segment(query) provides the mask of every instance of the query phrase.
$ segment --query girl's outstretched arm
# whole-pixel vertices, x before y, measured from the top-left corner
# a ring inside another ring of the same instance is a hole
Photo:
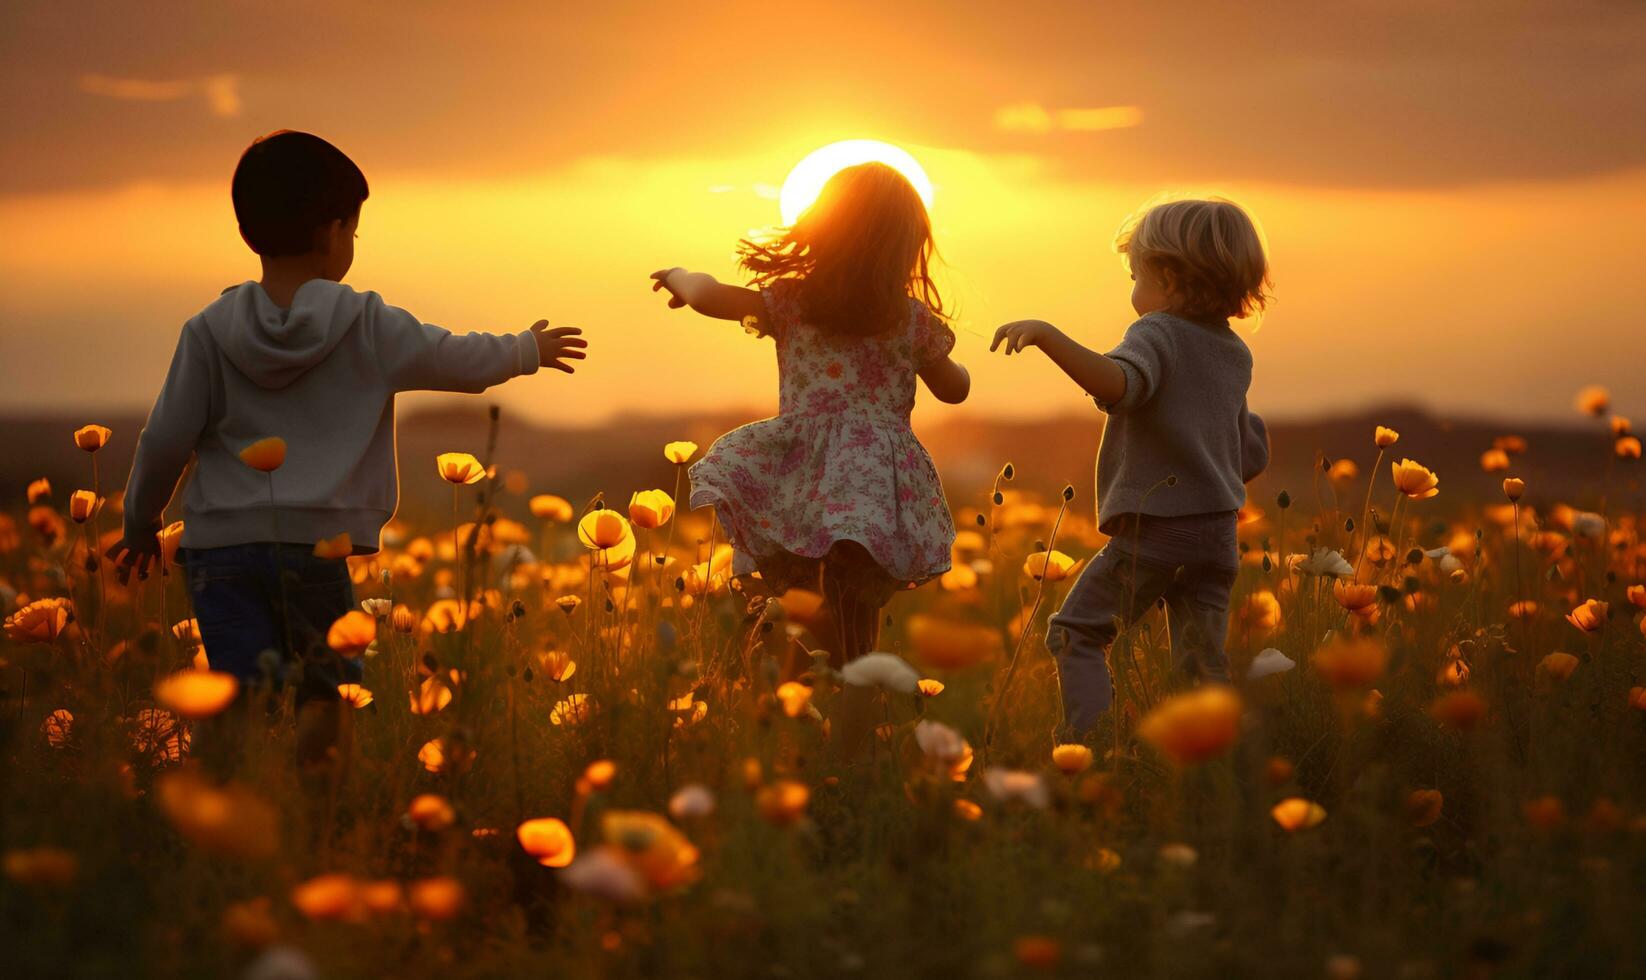
[[[1049,323],[1038,320],[1023,320],[1005,324],[997,330],[990,348],[991,352],[1005,344],[1005,352],[1008,356],[1031,346],[1039,347],[1059,368],[1102,405],[1116,405],[1126,395],[1127,379],[1123,370],[1109,357],[1086,348]]]
[[[714,318],[741,321],[749,317],[763,317],[765,313],[764,301],[759,291],[720,283],[713,277],[705,273],[695,273],[676,267],[655,272],[651,275],[653,291],[667,290],[670,295],[668,306],[673,310],[687,305],[700,314]]]
[[[919,376],[937,399],[948,404],[958,404],[964,402],[969,393],[971,380],[967,369],[950,357],[945,357],[927,365],[919,371]]]

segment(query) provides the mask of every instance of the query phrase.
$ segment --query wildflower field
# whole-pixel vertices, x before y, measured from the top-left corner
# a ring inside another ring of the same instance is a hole
[[[1009,464],[990,487],[949,487],[960,533],[952,572],[890,604],[879,655],[831,664],[828,611],[816,593],[766,594],[758,578],[733,577],[730,552],[706,514],[675,511],[693,444],[660,446],[681,479],[572,501],[509,477],[507,459],[403,459],[402,481],[450,490],[451,521],[389,527],[380,554],[350,559],[360,607],[331,627],[331,649],[366,658],[365,683],[342,688],[350,739],[327,767],[298,770],[291,693],[244,689],[206,664],[180,570],[168,566],[122,587],[101,552],[118,537],[120,475],[96,471],[101,446],[136,434],[90,426],[62,439],[63,454],[84,454],[83,487],[30,486],[27,512],[0,517],[0,751],[4,755],[0,810],[0,972],[7,976],[1245,976],[1401,977],[1639,975],[1646,966],[1646,560],[1637,440],[1600,391],[1587,391],[1597,478],[1582,499],[1548,499],[1515,475],[1537,447],[1509,433],[1469,459],[1405,459],[1397,432],[1381,428],[1356,445],[1322,446],[1313,482],[1251,500],[1241,517],[1242,563],[1228,638],[1236,686],[1192,688],[1171,672],[1164,619],[1152,612],[1127,627],[1110,658],[1118,700],[1092,745],[1058,745],[1058,679],[1042,642],[1047,617],[1097,548],[1089,500],[1019,493]],[[832,756],[827,733],[843,684],[878,689],[876,737],[855,765]],[[1502,495],[1464,500],[1447,495],[1447,473],[1482,470],[1503,476]],[[281,465],[273,442],[246,457],[258,469]],[[319,553],[348,554],[350,541],[316,541]]]

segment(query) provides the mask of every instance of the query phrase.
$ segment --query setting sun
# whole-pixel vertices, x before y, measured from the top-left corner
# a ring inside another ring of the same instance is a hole
[[[855,139],[831,143],[810,153],[791,170],[781,188],[779,200],[782,222],[790,226],[813,202],[829,178],[844,168],[868,162],[882,162],[898,170],[911,182],[927,207],[931,207],[933,192],[931,182],[921,165],[907,152],[896,146],[877,140]]]

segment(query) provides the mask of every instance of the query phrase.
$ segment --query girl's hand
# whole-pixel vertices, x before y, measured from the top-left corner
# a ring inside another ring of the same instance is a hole
[[[654,292],[667,289],[669,293],[668,307],[672,309],[678,309],[687,305],[686,301],[668,283],[669,276],[675,272],[682,271],[679,266],[667,269],[660,270],[651,274],[650,278],[654,280],[652,288]]]
[[[1057,328],[1048,322],[1040,320],[1021,320],[1005,324],[997,329],[990,347],[991,353],[999,348],[1005,342],[1005,355],[1010,355],[1031,346],[1040,346],[1049,338],[1058,334]]]

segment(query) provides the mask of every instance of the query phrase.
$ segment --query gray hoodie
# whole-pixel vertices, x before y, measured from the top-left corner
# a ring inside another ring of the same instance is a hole
[[[277,307],[258,283],[249,281],[228,290],[185,324],[169,372],[139,439],[125,498],[124,534],[131,540],[154,533],[192,454],[198,460],[184,495],[184,548],[208,548],[275,540],[304,545],[348,531],[358,554],[377,551],[381,529],[396,510],[398,494],[394,426],[394,395],[406,390],[480,391],[539,367],[538,346],[530,330],[513,335],[455,335],[384,303],[376,292],[361,293],[339,283],[314,278],[299,287],[288,310]],[[286,462],[270,477],[245,465],[237,456],[248,444],[275,435],[287,443]]]

